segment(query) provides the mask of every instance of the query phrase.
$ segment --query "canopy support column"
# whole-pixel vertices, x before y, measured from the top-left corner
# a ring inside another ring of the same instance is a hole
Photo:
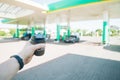
[[[60,25],[57,25],[57,38],[56,36],[57,41],[60,41]]]
[[[30,22],[31,30],[31,35],[34,36],[35,34],[35,25],[33,19],[31,23]]]
[[[70,16],[71,18],[70,14],[70,10],[68,11],[67,22],[67,26],[68,26],[67,31],[67,35],[69,38],[71,34],[70,27]]]
[[[17,22],[16,34],[16,38],[19,38],[19,23]]]
[[[44,27],[43,34],[45,37],[46,39],[46,17],[44,20]]]
[[[60,28],[61,30],[60,22],[61,18],[60,20],[60,15],[58,13],[56,16],[56,21],[57,25],[56,32],[57,36],[56,34],[56,39],[59,43],[60,39]]]
[[[109,44],[109,16],[108,11],[105,11],[103,14],[103,18],[104,18],[103,22],[103,26],[102,39],[102,44]]]

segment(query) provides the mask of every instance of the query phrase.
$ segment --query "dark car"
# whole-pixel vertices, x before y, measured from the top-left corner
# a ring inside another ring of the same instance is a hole
[[[42,34],[34,34],[36,35],[32,36],[31,41],[32,44],[43,43],[45,43],[45,36]]]
[[[31,37],[31,33],[29,33],[25,32],[21,38],[21,40],[29,40]]]
[[[74,35],[70,35],[72,36],[66,38],[64,41],[66,43],[72,43],[79,42],[79,40],[80,40],[78,36]]]

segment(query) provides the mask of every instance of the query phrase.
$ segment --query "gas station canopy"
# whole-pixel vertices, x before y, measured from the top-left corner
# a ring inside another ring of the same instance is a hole
[[[1,0],[0,3],[0,17],[3,18],[4,18],[2,22],[5,23],[11,23],[16,24],[16,22],[19,22],[19,24],[28,24],[32,21],[34,21],[36,23],[44,23],[47,18],[47,23],[55,23],[56,19],[56,18],[60,17],[62,19],[59,21],[64,22],[66,21],[68,17],[70,17],[70,21],[88,20],[90,20],[102,19],[104,17],[102,16],[104,11],[108,11],[110,16],[110,18],[120,18],[120,9],[119,11],[120,5],[120,0]]]
[[[37,3],[40,3],[40,5],[46,6],[49,12],[50,10],[50,12],[53,11],[62,9],[69,8],[74,6],[78,6],[92,3],[96,3],[104,1],[111,1],[109,0],[68,0],[70,1],[66,0],[42,0],[44,1],[38,0],[30,0]]]

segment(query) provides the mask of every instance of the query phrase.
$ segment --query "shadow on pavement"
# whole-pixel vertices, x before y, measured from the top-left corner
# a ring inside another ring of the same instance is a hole
[[[79,55],[72,54],[69,54],[62,56],[53,60],[47,62],[31,68],[22,72],[18,73],[12,80],[120,80],[120,62],[118,61],[104,59],[92,57],[90,57]]]
[[[108,46],[105,46],[104,49],[112,51],[120,52],[120,45],[112,45]]]
[[[1,40],[0,38],[0,43],[3,43],[14,42],[20,41],[20,39],[18,38],[2,38]]]
[[[101,46],[101,43],[99,42],[90,42],[88,41],[84,44],[96,46]]]

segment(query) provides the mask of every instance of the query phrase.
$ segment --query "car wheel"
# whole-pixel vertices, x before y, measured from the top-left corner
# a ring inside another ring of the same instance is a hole
[[[75,43],[75,41],[72,41],[72,43]]]

